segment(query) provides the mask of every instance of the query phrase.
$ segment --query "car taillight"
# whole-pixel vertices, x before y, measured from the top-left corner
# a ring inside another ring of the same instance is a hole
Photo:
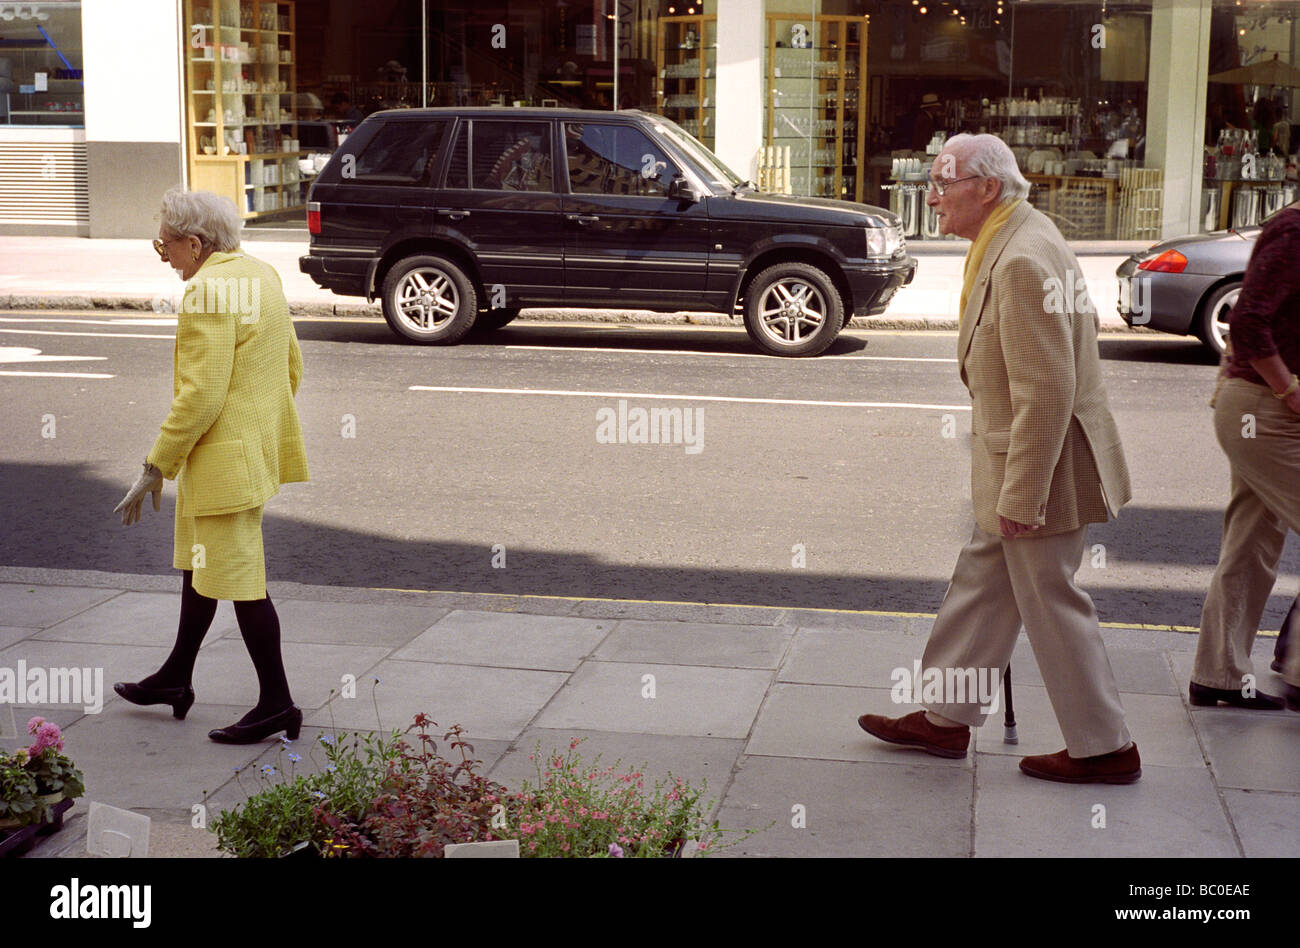
[[[310,235],[319,235],[321,232],[321,215],[319,202],[309,202],[307,206],[307,221]]]
[[[1187,265],[1187,257],[1178,251],[1172,249],[1165,251],[1154,257],[1143,260],[1137,265],[1137,269],[1149,271],[1179,273],[1183,272]]]

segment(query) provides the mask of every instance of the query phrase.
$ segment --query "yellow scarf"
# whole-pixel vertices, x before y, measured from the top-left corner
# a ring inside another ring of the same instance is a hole
[[[963,275],[963,284],[960,299],[959,319],[964,316],[969,295],[981,266],[983,257],[992,239],[1005,223],[1016,207],[1022,202],[1022,198],[1012,202],[999,204],[983,224],[976,238],[972,243],[965,260]]]

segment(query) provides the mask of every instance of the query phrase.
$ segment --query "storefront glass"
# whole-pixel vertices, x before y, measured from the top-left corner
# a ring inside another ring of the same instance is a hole
[[[1215,0],[1212,17],[1207,102],[1201,225],[1204,231],[1256,225],[1296,198],[1297,152],[1300,148],[1300,94],[1300,3],[1288,2],[1243,4],[1234,0]]]
[[[84,127],[81,2],[0,2],[0,124]]]
[[[1159,236],[1160,171],[1145,167],[1146,88],[1151,24],[1149,3],[1049,2],[945,2],[941,0],[841,2],[828,0],[820,5],[826,13],[856,12],[867,16],[869,37],[863,93],[866,128],[864,200],[890,207],[903,216],[909,237],[937,238],[937,221],[924,204],[925,174],[946,138],[959,132],[997,134],[1011,147],[1032,187],[1030,201],[1051,217],[1069,240],[1144,239]]]

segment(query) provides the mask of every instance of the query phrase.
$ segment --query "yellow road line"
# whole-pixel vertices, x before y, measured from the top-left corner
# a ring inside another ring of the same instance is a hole
[[[820,607],[790,606],[777,606],[754,604],[714,603],[687,601],[625,599],[584,596],[567,596],[519,593],[521,594],[417,589],[389,587],[369,587],[377,590],[435,595],[462,595],[492,597],[533,599],[578,602],[585,601],[645,605],[703,606],[721,608],[787,610],[791,609],[823,613],[897,618],[937,618],[935,613],[839,609]],[[1150,631],[1172,631],[1190,633],[1199,633],[1199,628],[1179,625],[1159,625],[1139,623],[1100,622],[1101,627],[1145,630]],[[1277,637],[1279,630],[1260,630],[1257,634],[1268,637]]]

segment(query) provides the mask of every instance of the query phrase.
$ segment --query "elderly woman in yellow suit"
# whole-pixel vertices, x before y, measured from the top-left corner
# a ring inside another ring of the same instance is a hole
[[[134,704],[170,704],[175,717],[182,720],[196,697],[190,680],[198,653],[220,599],[232,600],[242,635],[259,677],[260,696],[256,707],[233,725],[211,731],[208,737],[222,743],[254,743],[283,730],[291,740],[299,734],[303,714],[292,702],[281,656],[279,619],[267,593],[261,525],[264,504],[284,483],[308,480],[303,438],[293,398],[302,376],[301,353],[278,275],[271,266],[242,252],[238,242],[242,221],[232,201],[216,194],[172,189],[163,198],[159,236],[153,247],[187,284],[178,316],[174,358],[174,398],[168,415],[144,463],[144,472],[116,510],[128,525],[139,520],[144,498],[150,493],[157,511],[164,478],[178,480],[173,566],[183,571],[180,623],[173,651],[158,671],[137,683],[115,683],[115,692]]]

